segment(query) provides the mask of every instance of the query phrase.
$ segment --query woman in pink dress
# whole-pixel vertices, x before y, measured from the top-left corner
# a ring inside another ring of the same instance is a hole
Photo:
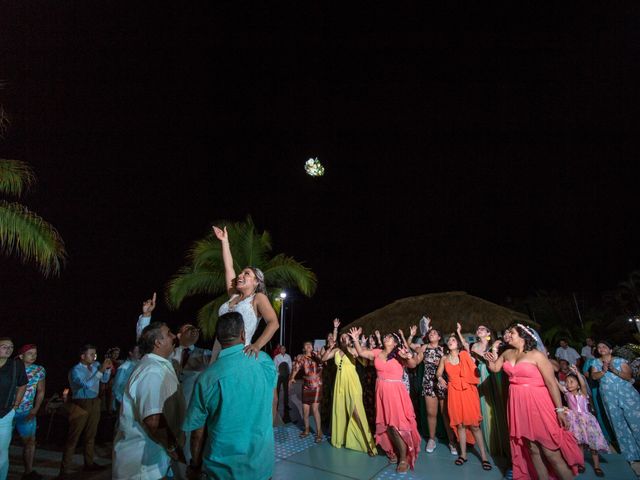
[[[545,355],[536,349],[536,341],[531,329],[521,324],[514,324],[509,328],[510,336],[509,343],[513,348],[505,351],[499,357],[491,351],[484,354],[491,371],[496,372],[503,368],[510,380],[508,410],[508,416],[514,480],[536,479],[547,480],[552,475],[562,480],[571,480],[584,463],[583,454],[574,437],[567,429],[568,423],[566,412],[562,405],[561,394],[554,375],[553,367]]]
[[[370,350],[362,348],[359,341],[362,329],[352,328],[349,333],[354,341],[354,345],[359,356],[365,359],[373,360],[377,372],[376,395],[376,423],[375,440],[386,453],[391,463],[398,463],[397,473],[406,473],[409,468],[413,469],[420,447],[421,438],[418,431],[412,402],[408,392],[403,382],[403,367],[414,368],[422,361],[421,355],[414,356],[404,348],[400,348],[401,342],[396,334],[386,334],[383,339],[383,348]]]

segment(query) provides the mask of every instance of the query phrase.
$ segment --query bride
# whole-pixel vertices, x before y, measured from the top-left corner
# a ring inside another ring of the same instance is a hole
[[[216,237],[221,242],[222,256],[225,272],[226,287],[230,297],[220,308],[218,314],[222,315],[230,311],[236,311],[242,315],[245,327],[245,346],[244,351],[247,355],[257,357],[259,352],[271,339],[279,327],[278,318],[266,294],[266,289],[263,272],[256,267],[247,266],[236,276],[226,226],[222,230],[214,225],[213,230]],[[265,319],[266,325],[263,332],[256,340],[252,342],[256,329],[261,318]],[[220,343],[216,340],[213,350],[212,362],[216,360],[220,350]]]

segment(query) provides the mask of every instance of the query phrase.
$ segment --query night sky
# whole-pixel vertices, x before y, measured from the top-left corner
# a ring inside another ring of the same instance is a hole
[[[56,226],[65,240],[70,258],[59,279],[43,279],[34,268],[10,258],[0,258],[1,335],[11,335],[17,343],[40,343],[42,364],[70,366],[82,341],[127,347],[134,339],[134,326],[142,301],[163,287],[183,263],[185,250],[218,219],[242,220],[250,213],[259,229],[271,232],[275,251],[294,256],[317,272],[320,287],[312,299],[293,295],[294,340],[325,335],[335,315],[347,322],[404,296],[459,289],[498,302],[542,289],[595,294],[614,287],[640,265],[637,164],[639,156],[640,6],[620,1],[601,10],[563,11],[557,6],[543,12],[508,5],[495,12],[472,6],[461,12],[412,4],[337,8],[318,2],[203,2],[186,5],[79,2],[62,5],[12,2],[0,16],[2,76],[6,83],[0,99],[14,122],[0,146],[0,157],[29,161],[40,181],[22,201]],[[176,313],[159,304],[156,317],[176,326],[191,319],[203,299],[193,299]],[[324,178],[309,178],[302,167],[307,159],[318,156],[327,169]]]

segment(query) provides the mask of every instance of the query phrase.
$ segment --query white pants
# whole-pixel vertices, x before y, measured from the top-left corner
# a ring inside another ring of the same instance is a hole
[[[15,410],[13,409],[0,419],[0,480],[6,480],[8,475],[9,465],[9,448],[10,446],[13,428],[13,419],[15,415]]]

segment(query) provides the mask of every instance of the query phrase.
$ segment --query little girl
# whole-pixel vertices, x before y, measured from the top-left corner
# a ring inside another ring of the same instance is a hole
[[[589,447],[592,456],[595,474],[599,477],[603,477],[604,473],[600,466],[599,452],[605,453],[609,452],[608,444],[602,432],[596,417],[589,412],[589,398],[587,395],[587,390],[586,381],[578,371],[575,366],[571,366],[566,378],[566,387],[565,396],[569,409],[567,412],[567,417],[569,424],[569,429],[575,437],[578,443],[584,447]]]

